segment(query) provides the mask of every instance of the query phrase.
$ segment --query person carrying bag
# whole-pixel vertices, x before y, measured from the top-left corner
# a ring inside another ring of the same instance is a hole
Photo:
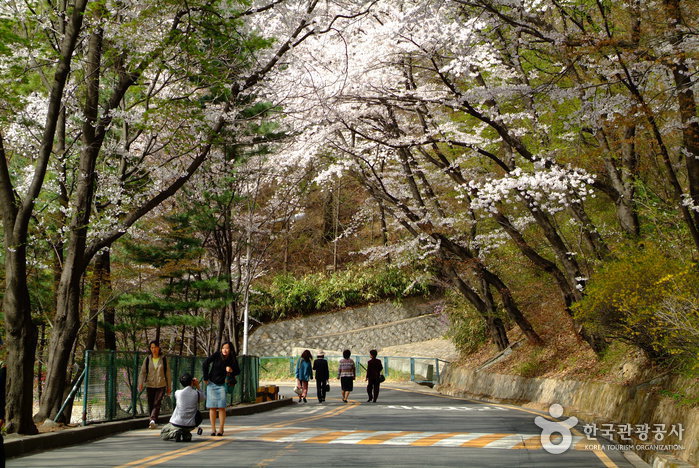
[[[315,371],[316,384],[317,388],[317,396],[319,403],[323,403],[326,399],[326,395],[330,388],[328,381],[329,379],[329,370],[328,363],[324,355],[324,351],[321,350],[314,361],[312,369]]]

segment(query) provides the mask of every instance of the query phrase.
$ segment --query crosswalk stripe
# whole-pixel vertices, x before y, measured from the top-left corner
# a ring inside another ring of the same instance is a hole
[[[458,435],[450,437],[451,438],[441,440],[435,443],[434,446],[455,447],[460,446],[464,443],[489,434],[485,433],[463,433]]]
[[[360,431],[330,431],[320,435],[304,441],[306,443],[327,443],[338,438],[346,435],[353,432],[362,432]]]
[[[541,435],[533,435],[523,439],[520,443],[512,447],[514,449],[526,449],[533,450],[542,449],[541,439]]]
[[[283,438],[292,435],[294,435],[311,429],[285,428],[287,429],[277,429],[276,431],[270,432],[266,434],[261,435],[259,438],[266,441],[278,441]]]
[[[542,449],[540,435],[532,434],[437,432],[423,431],[375,431],[318,429],[298,427],[276,428],[258,428],[241,426],[229,429],[228,438],[242,440],[261,440],[271,442],[296,442],[320,444],[344,444],[400,446],[445,447],[461,447],[499,449],[517,449],[538,450]],[[572,450],[585,450],[586,441],[584,437],[573,436]]]
[[[345,435],[338,438],[327,443],[330,444],[355,444],[364,439],[374,434],[374,432],[356,432],[354,433]]]
[[[439,432],[414,432],[414,433],[401,436],[391,439],[390,442],[391,445],[410,445],[414,442],[420,439],[431,436],[436,435],[441,433]]]
[[[374,435],[368,437],[363,440],[358,442],[358,444],[365,444],[369,445],[380,444],[384,442],[388,441],[394,438],[413,433],[410,431],[377,431]]]
[[[437,434],[422,438],[410,444],[414,446],[431,446],[440,441],[454,436],[459,435],[459,433],[440,433],[442,434]]]
[[[485,445],[485,448],[504,448],[509,449],[523,442],[522,436],[518,434],[514,434],[512,435],[506,436],[499,439],[491,442]]]
[[[461,444],[461,447],[481,447],[481,448],[490,443],[507,436],[511,434],[495,433],[491,433],[493,434],[488,434]]]
[[[327,433],[327,430],[309,430],[307,431],[290,435],[277,440],[277,442],[303,442],[311,438],[322,434]]]

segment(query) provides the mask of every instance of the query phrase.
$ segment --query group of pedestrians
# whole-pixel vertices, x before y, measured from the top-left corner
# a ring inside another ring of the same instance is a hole
[[[175,392],[175,408],[168,423],[161,429],[161,436],[164,440],[191,441],[191,431],[199,426],[203,418],[198,409],[200,401],[205,400],[211,423],[211,436],[223,436],[226,417],[226,397],[227,387],[233,387],[236,382],[235,376],[241,374],[232,342],[227,342],[222,345],[220,350],[207,357],[203,364],[203,380],[206,385],[206,394],[199,389],[200,382],[187,372],[178,379],[183,388]],[[139,377],[139,391],[146,390],[149,416],[149,428],[156,428],[163,398],[171,393],[171,371],[166,357],[161,354],[161,349],[157,340],[149,342],[150,354],[144,359]]]
[[[326,394],[329,389],[329,367],[323,351],[319,352],[316,359],[311,363],[313,358],[310,350],[304,350],[297,362],[295,375],[297,382],[296,391],[300,402],[307,403],[309,381],[313,379],[314,370],[317,390],[317,398],[320,403],[325,402]],[[380,391],[380,383],[384,380],[382,363],[377,357],[378,352],[374,349],[369,352],[370,356],[366,369],[366,374],[368,402],[376,402]],[[339,361],[338,372],[338,378],[340,382],[343,403],[347,403],[354,386],[354,382],[356,378],[356,366],[354,361],[350,359],[351,351],[347,348],[343,353],[343,358]]]
[[[235,377],[240,371],[232,342],[227,342],[222,345],[220,350],[207,357],[203,364],[203,380],[206,385],[206,393],[200,390],[200,382],[189,373],[183,374],[179,379],[182,389],[175,392],[175,408],[168,423],[161,429],[161,438],[165,440],[187,441],[191,440],[191,431],[199,426],[203,418],[198,409],[200,401],[205,400],[211,423],[211,436],[223,436],[226,417],[226,391],[235,384]],[[171,393],[171,370],[157,340],[149,342],[149,355],[144,359],[138,381],[139,391],[146,390],[149,416],[149,428],[156,428],[163,398]],[[304,350],[296,365],[297,390],[299,402],[307,403],[309,381],[315,376],[318,402],[324,402],[329,388],[330,368],[322,350],[314,361],[310,350]],[[345,349],[339,363],[337,376],[340,382],[343,402],[348,403],[357,374],[355,363],[351,358],[351,350]],[[368,402],[376,402],[380,391],[380,384],[383,380],[383,365],[377,357],[377,350],[371,350],[366,372]]]

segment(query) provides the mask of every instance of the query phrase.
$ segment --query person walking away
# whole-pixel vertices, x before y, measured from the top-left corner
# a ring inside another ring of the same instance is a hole
[[[366,379],[368,382],[367,388],[368,398],[367,402],[376,402],[379,394],[380,386],[380,378],[383,367],[381,360],[377,359],[377,351],[374,349],[369,352],[371,357],[367,364]]]
[[[338,374],[341,384],[343,402],[347,403],[351,392],[353,389],[353,384],[356,374],[355,364],[353,360],[349,359],[351,355],[351,351],[347,349],[343,351],[343,358],[339,362]]]
[[[191,431],[201,424],[202,419],[201,414],[198,409],[199,402],[205,399],[205,395],[199,388],[199,381],[188,373],[184,373],[179,380],[184,389],[175,391],[176,405],[168,423],[161,429],[161,438],[164,440],[174,440],[178,442],[182,441],[186,442],[191,441],[192,436]]]
[[[211,436],[223,436],[226,414],[226,388],[225,384],[227,375],[235,376],[241,373],[240,371],[232,343],[227,341],[221,346],[221,350],[214,353],[205,360],[203,364],[203,378],[206,385],[206,405],[209,410],[209,414],[211,423]],[[220,423],[218,432],[216,429],[216,425],[217,415]]]
[[[298,387],[303,391],[299,395],[299,402],[307,403],[307,397],[309,381],[313,379],[312,361],[312,356],[310,350],[304,350],[301,356],[297,362],[295,375],[298,383]]]
[[[324,402],[326,398],[326,386],[328,385],[329,375],[329,369],[327,360],[324,357],[324,351],[321,350],[317,356],[313,363],[313,371],[315,371],[315,376],[317,388],[317,398],[320,403]]]
[[[156,429],[163,398],[166,394],[169,395],[171,391],[171,384],[172,380],[166,357],[161,355],[161,349],[157,340],[152,340],[149,344],[150,354],[145,359],[141,367],[141,371],[139,377],[139,392],[143,392],[144,385],[146,389],[148,408],[150,418],[149,429]]]

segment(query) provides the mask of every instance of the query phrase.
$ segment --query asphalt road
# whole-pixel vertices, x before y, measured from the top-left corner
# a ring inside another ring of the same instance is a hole
[[[577,429],[572,429],[572,446],[564,453],[552,454],[542,448],[542,429],[534,423],[538,412],[509,405],[497,405],[443,396],[417,386],[383,384],[378,403],[367,403],[364,387],[358,382],[348,404],[340,401],[338,385],[334,385],[325,404],[309,398],[307,404],[294,404],[274,411],[227,419],[224,437],[210,437],[208,421],[204,421],[204,436],[195,436],[190,443],[178,443],[159,440],[159,431],[146,429],[123,433],[82,445],[63,448],[8,460],[7,467],[112,467],[116,466],[209,467],[237,466],[284,467],[441,467],[633,467],[620,452],[589,448],[603,444],[596,440],[589,440]],[[292,395],[290,387],[281,392]]]

